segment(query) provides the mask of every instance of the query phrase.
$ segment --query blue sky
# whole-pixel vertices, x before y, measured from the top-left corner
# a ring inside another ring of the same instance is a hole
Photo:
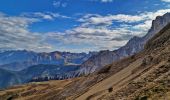
[[[155,19],[156,16],[166,14],[164,13],[170,12],[170,0],[11,0],[1,0],[0,3],[0,50],[21,50],[25,49],[40,52],[60,51],[83,52],[105,50],[107,49],[112,50],[116,49],[126,44],[128,40],[134,36],[142,36],[146,34],[151,25],[152,20]]]

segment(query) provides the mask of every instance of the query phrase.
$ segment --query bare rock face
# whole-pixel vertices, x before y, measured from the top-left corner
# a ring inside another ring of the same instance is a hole
[[[106,66],[104,65],[110,64],[114,61],[120,60],[120,59],[134,54],[139,52],[144,49],[144,46],[148,40],[154,36],[157,33],[170,22],[170,13],[166,13],[165,15],[156,17],[156,18],[157,19],[153,20],[151,29],[148,32],[144,37],[136,37],[136,36],[129,40],[129,42],[124,46],[116,50],[112,51],[102,51],[88,59],[88,60],[81,65],[82,68],[79,71],[80,73],[87,74],[91,73],[97,70],[101,69],[101,67]]]
[[[108,50],[106,51],[102,51],[97,54],[98,55],[93,56],[88,60],[82,64],[80,70],[78,71],[82,74],[88,74],[93,72],[97,70],[98,69],[100,69],[100,67],[104,66],[111,63],[112,61],[113,63],[113,60],[119,59],[119,56],[115,54],[117,53]]]
[[[161,16],[157,16],[155,20],[153,20],[151,28],[148,32],[148,34],[145,34],[147,35],[142,38],[146,40],[147,40],[151,38],[152,37],[157,33],[170,22],[170,13],[166,13],[165,15]]]

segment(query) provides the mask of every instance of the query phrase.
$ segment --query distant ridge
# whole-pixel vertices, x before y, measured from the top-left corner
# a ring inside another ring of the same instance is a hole
[[[49,64],[62,65],[62,66],[66,64],[74,64],[79,65],[81,64],[94,54],[96,54],[96,52],[83,53],[79,53],[61,52],[57,51],[49,53],[39,53],[31,51],[23,50],[8,50],[10,51],[6,51],[0,52],[0,68],[13,71],[20,71],[24,69],[29,67],[30,66],[41,64]]]

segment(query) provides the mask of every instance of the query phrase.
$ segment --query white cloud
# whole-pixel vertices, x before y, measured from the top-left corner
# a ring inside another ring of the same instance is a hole
[[[160,1],[166,2],[170,2],[170,0],[162,0]]]
[[[67,5],[67,3],[66,2],[58,1],[53,1],[53,6],[57,8],[60,7],[66,7]]]
[[[112,50],[124,45],[129,39],[130,38],[137,34],[141,34],[142,33],[132,31],[125,28],[121,28],[109,29],[107,27],[103,28],[99,28],[85,27],[80,26],[73,29],[69,30],[68,30],[63,33],[59,33],[51,32],[53,33],[48,33],[48,38],[51,40],[56,41],[56,43],[63,41],[62,42],[60,46],[61,47],[67,46],[70,45],[83,46],[83,47],[87,45],[89,47],[85,47],[91,49],[91,51],[104,49],[108,49]],[[82,48],[79,48],[79,52],[83,50]],[[74,50],[73,48],[70,50]],[[64,47],[66,48],[68,47]]]
[[[37,17],[42,17],[44,19],[53,20],[53,16],[51,16],[51,15],[38,12],[33,14],[33,15]]]
[[[111,15],[102,16],[97,14],[87,14],[82,17],[83,18],[81,18],[77,20],[83,24],[81,25],[85,27],[92,26],[101,26],[103,27],[110,26],[115,22],[120,22],[125,24],[140,23],[138,24],[133,26],[134,29],[139,29],[145,32],[150,28],[152,20],[154,20],[157,16],[161,16],[166,13],[169,12],[170,12],[170,9],[162,9],[164,10],[159,10],[155,12],[145,12],[138,15],[127,15],[123,14]]]
[[[112,0],[90,0],[93,1],[99,1],[103,3],[109,3],[114,1]]]
[[[135,15],[127,15],[123,14],[113,15],[109,15],[105,16],[97,15],[88,14],[86,15],[82,18],[81,18],[77,21],[83,22],[85,26],[86,25],[112,25],[113,21],[119,22],[132,23],[144,20],[141,16]],[[85,22],[87,23],[84,23]]]
[[[156,16],[161,16],[166,13],[169,12],[170,12],[170,9],[165,9],[163,10],[159,10],[155,12],[148,12],[142,13],[138,15],[128,15],[124,14],[110,15],[103,16],[96,14],[88,14],[79,19],[78,21],[84,23],[84,25],[113,25],[111,24],[115,21],[116,22],[133,23],[138,22],[149,20],[150,20],[150,21],[156,18]]]
[[[152,24],[152,21],[150,20],[146,20],[148,21],[145,21],[142,23],[132,26],[130,26],[134,29],[138,30],[139,31],[143,31],[144,33],[148,31]]]
[[[101,0],[101,2],[106,2],[104,3],[108,2],[112,2],[114,0]]]
[[[0,48],[7,49],[25,49],[34,50],[38,51],[48,49],[51,47],[51,46],[43,41],[44,37],[37,33],[33,33],[28,30],[28,26],[33,23],[39,21],[39,19],[32,18],[20,17],[12,16],[0,15],[0,25],[1,23],[0,30]]]

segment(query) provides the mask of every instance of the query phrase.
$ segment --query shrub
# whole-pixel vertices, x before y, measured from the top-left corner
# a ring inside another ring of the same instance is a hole
[[[113,90],[113,88],[111,86],[108,90],[108,92],[112,92]]]
[[[144,96],[139,99],[141,100],[148,100],[148,97],[146,96]]]

